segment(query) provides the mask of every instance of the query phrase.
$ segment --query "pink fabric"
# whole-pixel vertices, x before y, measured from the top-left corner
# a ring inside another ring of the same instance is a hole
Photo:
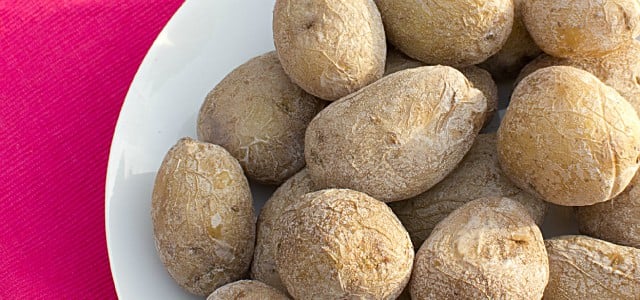
[[[111,299],[116,297],[109,268],[106,246],[104,222],[104,185],[109,148],[118,114],[127,90],[140,63],[158,33],[181,4],[182,0],[149,1],[145,0],[109,1],[88,0],[46,1],[0,1],[0,156],[0,299]]]

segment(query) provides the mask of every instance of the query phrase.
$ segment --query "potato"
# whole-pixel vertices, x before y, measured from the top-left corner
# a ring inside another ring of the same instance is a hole
[[[548,280],[549,272],[548,260],[541,232],[522,205],[515,201],[507,198],[483,198],[470,202],[457,209],[436,226],[432,234],[417,251],[410,289],[412,299],[541,299]]]
[[[306,194],[316,190],[310,178],[306,169],[302,169],[299,173],[292,177],[276,190],[263,207],[258,218],[256,246],[251,268],[251,278],[264,282],[275,288],[286,292],[286,288],[282,282],[277,272],[276,263],[276,242],[274,229],[276,226],[280,214],[292,205],[298,202],[300,198]]]
[[[549,282],[544,294],[544,300],[565,299],[638,299],[640,292],[640,250],[635,248],[620,246],[603,241],[583,236],[562,236],[545,241],[549,258],[550,275]]]
[[[640,111],[640,41],[634,40],[623,45],[616,50],[601,57],[595,58],[557,58],[544,54],[538,57],[524,68],[518,78],[518,81],[537,70],[541,68],[557,65],[571,66],[585,70],[593,74],[606,84],[614,88],[628,101],[632,104],[636,111]]]
[[[404,70],[419,67],[424,66],[424,63],[413,59],[407,56],[392,46],[388,46],[384,76]]]
[[[514,16],[514,6],[512,0],[491,0],[483,1],[469,0],[447,1],[376,0],[389,41],[403,52],[413,58],[429,64],[439,64],[463,67],[480,63],[499,51],[507,39],[512,27]]]
[[[284,70],[294,82],[311,94],[326,100],[336,100],[358,90],[381,77],[384,71],[386,50],[385,34],[380,14],[372,0],[351,0],[347,2],[336,0],[276,0],[273,16],[273,36],[276,49]]]
[[[283,211],[278,221],[277,229],[277,265],[279,274],[289,293],[296,299],[395,299],[402,291],[409,280],[414,256],[414,251],[408,234],[392,211],[385,204],[362,193],[344,189],[328,189],[307,194],[294,204]]]
[[[314,183],[320,188],[336,187],[354,189],[386,202],[401,200],[413,197],[425,191],[443,179],[459,162],[471,146],[483,122],[486,111],[486,100],[480,91],[472,87],[460,72],[450,67],[436,66],[415,68],[394,73],[361,90],[330,105],[316,116],[308,126],[305,139],[305,155],[308,171]]]
[[[207,300],[285,300],[289,299],[285,294],[259,281],[249,280],[241,280],[226,285],[216,290],[208,296]]]
[[[586,206],[577,208],[577,218],[581,233],[611,242],[621,245],[634,247],[640,249],[640,175],[636,175],[627,188],[619,195],[610,201],[590,206]]]
[[[304,133],[309,122],[324,106],[322,101],[308,94],[291,82],[282,69],[275,52],[270,52],[250,60],[230,73],[208,94],[200,110],[197,129],[199,139],[223,146],[239,161],[248,177],[265,184],[280,184],[304,166]]]
[[[507,79],[516,76],[522,67],[530,61],[538,56],[542,52],[530,36],[523,22],[522,15],[522,8],[524,0],[514,0],[514,20],[512,30],[506,42],[499,52],[495,54],[479,65],[481,67],[489,71],[494,78],[499,79]]]
[[[546,202],[536,198],[518,188],[506,178],[499,166],[497,155],[495,134],[480,134],[469,151],[457,167],[443,180],[432,188],[412,199],[390,203],[389,205],[410,234],[414,247],[418,249],[431,233],[434,227],[453,211],[466,203],[482,197],[508,197],[522,204],[538,226],[542,224],[547,208]]]
[[[640,3],[636,0],[574,0],[568,1],[546,0],[530,0],[524,2],[522,13],[525,25],[535,42],[544,52],[557,57],[598,57],[616,49],[624,43],[640,35]]]
[[[255,237],[255,217],[248,183],[238,162],[225,150],[219,146],[201,142],[188,138],[182,138],[167,153],[157,174],[152,196],[152,216],[155,241],[159,256],[169,273],[180,286],[193,294],[205,296],[224,284],[240,279],[249,268],[253,252]]]
[[[584,206],[606,201],[621,193],[638,170],[640,157],[640,121],[633,107],[613,89],[607,86],[590,73],[572,67],[556,66],[539,70],[523,79],[517,86],[498,132],[498,154],[503,171],[517,186],[552,203],[568,206]]]

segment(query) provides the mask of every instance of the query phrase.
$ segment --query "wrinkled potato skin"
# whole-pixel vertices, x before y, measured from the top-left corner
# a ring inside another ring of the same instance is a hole
[[[637,173],[636,175],[624,192],[619,195],[610,201],[590,206],[586,206],[577,208],[577,219],[579,224],[580,232],[587,235],[611,242],[621,245],[633,247],[640,249],[640,177]]]
[[[522,8],[524,0],[514,0],[515,10],[512,30],[506,42],[500,51],[479,65],[479,66],[489,71],[494,78],[501,80],[515,77],[522,68],[522,67],[542,53],[542,51],[535,43],[529,34],[523,22],[522,13]]]
[[[545,52],[556,57],[568,58],[573,57],[598,57],[616,49],[624,43],[640,35],[640,3],[636,0],[571,0],[567,1],[547,0],[530,0],[524,2],[522,13],[525,25],[537,45]]]
[[[544,294],[544,300],[567,299],[621,299],[636,300],[640,294],[640,249],[621,246],[584,236],[564,236],[551,239],[545,241],[549,257],[550,275],[549,283]]]
[[[380,14],[372,0],[352,0],[348,1],[330,0],[277,0],[274,8],[273,25],[274,43],[284,70],[295,83],[311,94],[326,100],[333,101],[354,92],[380,78],[384,71],[386,51],[386,38]]]
[[[500,163],[506,175],[519,187],[552,203],[567,206],[584,206],[606,201],[621,193],[637,172],[640,153],[640,121],[633,107],[612,88],[608,87],[588,72],[570,67],[556,66],[539,70],[523,79],[517,86],[498,132],[498,151]]]
[[[207,300],[286,300],[290,299],[286,295],[274,288],[259,281],[249,280],[241,280],[226,285],[218,289],[208,296]]]
[[[225,150],[219,146],[184,138],[169,150],[157,174],[152,197],[152,215],[154,234],[158,254],[170,274],[181,287],[196,295],[206,296],[222,285],[240,279],[249,268],[253,251],[255,238],[255,217],[248,183],[238,162]]]
[[[431,236],[426,240],[417,253],[410,287],[411,299],[541,299],[549,276],[548,260],[541,232],[522,205],[515,201],[507,198],[481,198],[468,203],[456,210],[436,226]]]
[[[543,54],[523,68],[516,82],[518,82],[528,75],[541,68],[559,65],[576,67],[588,71],[597,77],[606,84],[617,90],[626,100],[630,102],[637,112],[640,111],[640,41],[634,40],[626,43],[614,51],[601,57],[595,58],[558,58]]]
[[[472,87],[460,72],[450,67],[436,66],[415,68],[394,73],[351,95],[333,103],[316,116],[308,126],[305,139],[305,155],[308,171],[314,183],[320,188],[348,188],[366,193],[377,199],[388,202],[411,198],[425,191],[443,179],[459,162],[470,147],[482,125],[486,111],[486,100],[480,91]]]
[[[452,212],[466,203],[484,197],[507,197],[518,202],[524,206],[537,225],[542,225],[547,208],[546,202],[536,198],[518,188],[505,176],[500,168],[497,156],[496,141],[496,134],[480,134],[467,154],[457,167],[442,181],[424,193],[408,200],[389,203],[389,205],[408,231],[411,237],[415,248],[419,248],[428,237],[435,226]]]
[[[291,82],[281,67],[275,52],[270,52],[250,60],[230,73],[208,94],[200,110],[197,129],[199,139],[208,142],[223,146],[240,162],[248,177],[265,184],[280,184],[304,166],[304,134],[308,123],[325,106],[322,101],[308,94]]]
[[[507,39],[512,29],[514,14],[514,6],[512,0],[491,0],[485,1],[471,0],[443,1],[423,0],[419,1],[407,0],[376,0],[390,42],[407,55],[428,64],[438,64],[464,67],[480,63],[499,51]]]
[[[277,272],[276,263],[276,243],[274,228],[276,227],[279,216],[284,211],[290,206],[298,202],[301,197],[310,192],[316,191],[315,187],[306,169],[304,169],[286,181],[283,185],[278,188],[265,204],[262,209],[259,216],[257,226],[257,236],[255,250],[251,270],[251,278],[264,282],[281,291],[286,292],[286,288],[282,282]]]
[[[396,299],[408,282],[413,263],[414,251],[408,234],[392,211],[385,204],[362,193],[350,190],[329,189],[306,194],[302,199],[282,212],[276,229],[278,233],[277,262],[278,271],[289,293],[296,299]]]

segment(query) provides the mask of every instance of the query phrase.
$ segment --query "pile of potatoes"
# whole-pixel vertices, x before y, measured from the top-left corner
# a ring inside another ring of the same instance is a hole
[[[184,290],[213,299],[538,299],[640,299],[640,175],[636,175],[640,162],[640,43],[633,39],[640,35],[640,2],[636,0],[448,0],[277,0],[273,13],[273,37],[276,50],[254,58],[232,71],[206,96],[197,121],[197,138],[182,138],[167,153],[157,175],[152,197],[152,216],[157,252],[169,273]],[[574,207],[580,234],[543,238],[541,228],[549,205]],[[498,116],[498,89],[493,77],[507,85],[518,77],[497,133],[483,128]],[[249,181],[279,186],[256,218]]]

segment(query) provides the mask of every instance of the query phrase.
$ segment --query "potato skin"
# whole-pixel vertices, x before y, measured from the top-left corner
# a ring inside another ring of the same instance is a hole
[[[549,283],[544,294],[544,300],[565,299],[637,299],[640,294],[640,249],[621,246],[584,236],[563,236],[550,239],[545,241],[549,258],[550,276]]]
[[[447,1],[380,0],[375,0],[381,14],[389,41],[400,50],[411,57],[428,64],[439,64],[463,67],[480,63],[499,51],[511,32],[514,15],[514,6],[512,0],[491,0],[485,1],[469,0]]]
[[[208,296],[206,300],[285,300],[290,299],[280,291],[259,281],[251,280],[240,280],[221,287]]]
[[[636,0],[572,0],[568,1],[546,0],[530,0],[524,2],[522,13],[525,25],[537,45],[545,52],[553,56],[566,58],[573,57],[597,57],[614,50],[624,43],[640,35],[640,3]]]
[[[253,58],[230,73],[208,94],[199,112],[197,129],[200,140],[220,145],[229,151],[241,164],[248,177],[266,184],[280,184],[304,166],[304,133],[309,122],[325,106],[322,101],[308,94],[291,82],[281,67],[275,52],[270,52],[263,55]]]
[[[543,54],[523,68],[517,80],[518,81],[537,70],[546,67],[559,65],[576,67],[588,71],[597,77],[606,84],[614,88],[635,108],[637,112],[640,111],[640,41],[633,40],[626,43],[614,51],[603,56],[595,58],[580,57],[578,58],[558,58]]]
[[[524,0],[514,0],[514,20],[512,30],[504,46],[495,54],[478,66],[489,71],[494,78],[501,80],[515,77],[522,68],[529,62],[543,52],[535,43],[529,34],[524,24],[522,14],[522,8]]]
[[[436,66],[415,68],[394,73],[359,91],[333,103],[316,116],[308,126],[305,139],[305,155],[308,171],[314,183],[320,188],[338,187],[354,189],[368,194],[377,199],[387,202],[402,200],[418,195],[442,180],[459,162],[470,147],[482,125],[486,111],[486,100],[480,91],[472,87],[460,72],[450,67]]]
[[[624,191],[619,195],[610,201],[589,206],[577,207],[577,218],[579,225],[580,232],[587,235],[611,242],[621,245],[633,247],[640,249],[640,177],[638,173]]]
[[[205,296],[224,284],[240,279],[248,269],[251,261],[255,238],[255,217],[248,183],[238,162],[222,147],[197,141],[189,138],[182,138],[167,153],[157,174],[152,196],[152,217],[155,241],[158,254],[169,273],[180,286],[193,294]]]
[[[385,204],[362,193],[344,189],[328,189],[307,194],[299,201],[285,210],[281,215],[276,229],[279,235],[277,249],[277,263],[278,271],[289,293],[296,299],[396,299],[408,282],[413,263],[414,251],[408,234],[392,211]]]
[[[548,280],[549,272],[548,260],[541,232],[530,217],[525,208],[516,201],[505,198],[481,198],[470,202],[456,210],[436,226],[431,236],[426,240],[417,253],[410,288],[412,299],[541,299]]]
[[[503,173],[498,162],[495,134],[479,134],[469,151],[457,167],[443,180],[428,191],[408,200],[389,203],[391,208],[406,228],[410,235],[415,248],[419,248],[429,236],[435,226],[452,212],[466,203],[484,197],[507,197],[518,202],[524,206],[537,225],[541,225],[547,210],[547,203],[517,188]]]
[[[520,188],[555,204],[569,206],[584,206],[606,201],[621,193],[637,171],[640,152],[640,121],[633,107],[613,89],[607,86],[590,73],[571,67],[555,66],[536,71],[522,80],[515,89],[512,99],[498,132],[498,152],[501,165],[506,175]]]
[[[273,16],[273,34],[275,46],[285,71],[295,83],[311,94],[326,100],[333,101],[356,91],[383,76],[386,51],[386,38],[380,14],[372,0],[352,0],[348,1],[330,0],[276,0]]]
[[[281,213],[291,206],[299,201],[301,197],[310,192],[316,191],[315,187],[306,169],[306,167],[289,179],[281,186],[276,190],[263,207],[258,218],[257,229],[257,236],[255,250],[251,268],[251,278],[264,282],[281,291],[286,292],[286,288],[282,282],[278,274],[276,264],[276,234],[274,231]]]

